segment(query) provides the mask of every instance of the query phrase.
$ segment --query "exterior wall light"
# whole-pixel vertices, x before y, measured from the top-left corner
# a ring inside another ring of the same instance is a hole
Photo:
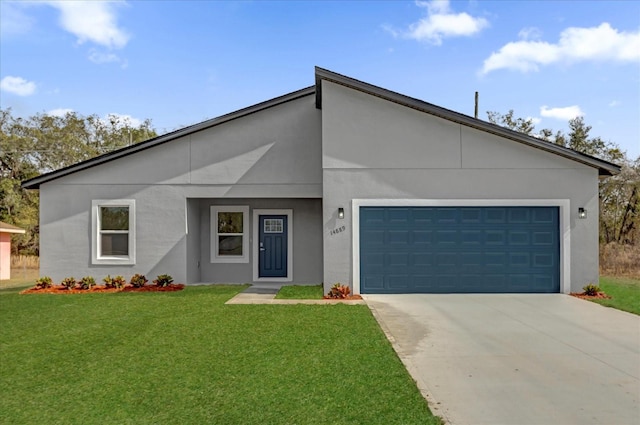
[[[344,208],[340,207],[339,209],[338,207],[338,218],[340,219],[344,219]]]
[[[581,219],[586,219],[587,217],[587,212],[585,208],[580,207],[578,210],[578,218]]]

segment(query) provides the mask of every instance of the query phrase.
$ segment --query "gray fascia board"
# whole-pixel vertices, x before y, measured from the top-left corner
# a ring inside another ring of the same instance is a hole
[[[621,168],[617,165],[537,138],[494,124],[453,111],[395,92],[354,79],[316,66],[315,71],[316,79],[316,105],[317,109],[322,109],[322,80],[327,81],[353,89],[426,113],[463,125],[493,134],[573,160],[598,169],[601,176],[608,176],[618,174]]]
[[[236,119],[241,118],[266,109],[307,96],[315,94],[315,86],[311,86],[306,88],[272,99],[208,120],[156,137],[140,143],[109,152],[94,158],[63,168],[44,174],[22,182],[21,186],[26,189],[38,189],[41,184],[45,183],[70,174],[108,162],[171,141]]]

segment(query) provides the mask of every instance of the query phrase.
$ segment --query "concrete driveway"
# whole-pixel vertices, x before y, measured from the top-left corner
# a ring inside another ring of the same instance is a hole
[[[486,294],[426,295],[411,294],[407,295],[368,295],[364,297],[407,368],[430,403],[433,412],[455,425],[595,424],[640,425],[640,317],[561,294],[490,295]]]

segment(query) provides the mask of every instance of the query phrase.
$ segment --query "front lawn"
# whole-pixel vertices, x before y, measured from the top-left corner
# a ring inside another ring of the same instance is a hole
[[[636,279],[604,276],[600,278],[599,285],[602,291],[611,297],[611,299],[594,299],[593,301],[606,306],[640,315],[640,280]]]
[[[237,286],[202,286],[171,293],[132,293],[65,295],[18,295],[16,289],[0,290],[0,423],[17,424],[329,424],[438,424],[440,419],[434,417],[366,306],[338,305],[223,305],[226,301],[244,288]]]
[[[322,285],[307,286],[303,285],[289,285],[287,286],[283,286],[276,295],[275,299],[322,299],[324,294]]]

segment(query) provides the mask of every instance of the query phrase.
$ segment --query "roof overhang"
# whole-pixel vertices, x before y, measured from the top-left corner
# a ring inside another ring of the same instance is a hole
[[[25,229],[20,228],[16,226],[7,223],[1,222],[0,223],[0,233],[24,234],[26,233]]]
[[[322,81],[326,81],[356,90],[453,122],[502,137],[573,160],[598,169],[600,176],[604,177],[618,174],[621,170],[620,166],[531,136],[494,124],[453,111],[407,96],[345,76],[316,66],[315,71],[316,93],[316,107],[322,110]]]

